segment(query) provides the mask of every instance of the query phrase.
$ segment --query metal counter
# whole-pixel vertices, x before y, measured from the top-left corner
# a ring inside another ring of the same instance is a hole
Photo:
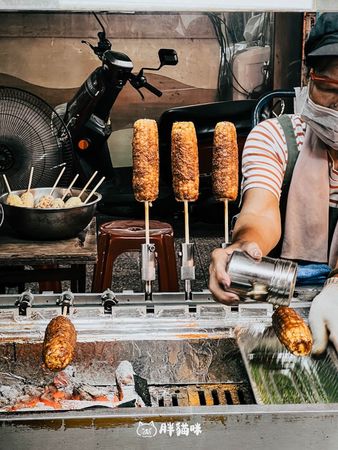
[[[267,329],[271,323],[272,306],[268,304],[245,303],[235,307],[227,307],[214,302],[208,293],[193,293],[192,301],[184,301],[184,294],[153,294],[153,302],[145,302],[142,294],[126,293],[116,295],[118,302],[112,309],[111,314],[105,314],[99,294],[76,294],[70,316],[78,332],[78,353],[74,366],[85,381],[100,385],[112,384],[114,369],[121,359],[126,358],[132,362],[135,372],[148,380],[153,406],[138,408],[117,408],[93,407],[79,411],[21,411],[0,413],[0,449],[29,449],[33,448],[54,449],[171,449],[177,447],[181,449],[277,449],[336,449],[338,440],[338,403],[256,404],[239,344],[240,330],[252,327],[257,330]],[[33,306],[27,309],[27,316],[18,316],[18,307],[13,307],[17,296],[0,296],[0,365],[4,363],[4,349],[7,348],[7,357],[15,347],[15,365],[7,358],[6,367],[20,376],[41,377],[38,359],[45,327],[51,318],[60,313],[54,293],[34,297]],[[292,304],[305,318],[308,313],[311,299],[317,292],[311,289],[301,292]],[[32,351],[20,351],[28,346]]]

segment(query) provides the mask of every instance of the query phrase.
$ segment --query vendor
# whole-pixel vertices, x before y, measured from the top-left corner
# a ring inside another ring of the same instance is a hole
[[[248,136],[243,152],[242,163],[242,207],[234,228],[232,244],[225,249],[215,249],[211,256],[209,288],[216,300],[227,305],[236,303],[239,299],[235,294],[227,291],[231,281],[225,267],[233,250],[244,251],[257,260],[277,249],[279,257],[295,260],[301,264],[315,263],[320,271],[328,265],[328,275],[321,293],[312,302],[309,319],[314,341],[313,354],[319,354],[325,351],[329,338],[338,350],[338,227],[337,223],[338,211],[338,13],[323,13],[318,18],[305,44],[305,54],[309,77],[308,87],[302,89],[296,99],[301,105],[300,113],[267,120],[257,125]]]

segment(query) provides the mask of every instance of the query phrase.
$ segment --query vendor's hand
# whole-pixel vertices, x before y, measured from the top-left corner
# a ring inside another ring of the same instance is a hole
[[[231,282],[230,278],[226,271],[226,267],[230,256],[233,252],[235,250],[243,251],[256,260],[260,260],[262,256],[262,252],[258,245],[254,242],[237,242],[224,249],[219,248],[214,250],[211,255],[211,262],[209,268],[209,288],[215,300],[225,304],[230,305],[238,303],[239,297],[235,294],[227,291]]]
[[[338,353],[338,283],[334,283],[330,284],[327,284],[317,296],[313,299],[309,316],[309,322],[314,341],[313,345],[312,354],[318,355],[324,352],[330,338]]]

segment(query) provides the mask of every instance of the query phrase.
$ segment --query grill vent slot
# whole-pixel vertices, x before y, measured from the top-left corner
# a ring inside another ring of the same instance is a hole
[[[206,405],[206,400],[204,391],[200,390],[199,389],[198,394],[200,402],[201,407]]]
[[[217,390],[214,389],[211,391],[214,404],[215,405],[219,405],[220,403]]]
[[[148,386],[151,397],[152,405],[162,407],[208,406],[219,405],[229,405],[250,404],[255,403],[251,389],[247,384],[241,383],[237,384],[231,383],[214,384],[210,383],[195,385],[152,385]]]
[[[238,392],[237,392],[240,404],[246,404],[245,397],[245,396],[242,390],[240,389],[238,389]]]
[[[231,394],[229,390],[226,390],[224,391],[226,402],[228,405],[233,405],[234,402],[233,401]]]

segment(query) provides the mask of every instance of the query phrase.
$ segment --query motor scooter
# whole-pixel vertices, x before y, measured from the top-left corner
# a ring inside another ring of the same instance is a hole
[[[67,103],[58,106],[54,109],[62,118],[69,131],[73,144],[76,170],[80,173],[80,180],[88,180],[95,170],[106,176],[106,180],[100,191],[104,197],[100,207],[107,210],[107,204],[111,205],[115,197],[117,203],[130,203],[134,201],[130,186],[126,193],[126,177],[131,180],[131,169],[121,170],[113,167],[110,156],[107,141],[112,131],[110,115],[111,110],[118,96],[128,81],[138,92],[143,100],[142,88],[159,97],[163,95],[161,91],[147,81],[144,71],[158,71],[164,66],[175,65],[179,62],[175,49],[160,49],[158,53],[160,65],[156,68],[143,68],[136,74],[132,73],[133,63],[129,56],[123,53],[112,50],[111,42],[107,39],[105,28],[97,15],[93,13],[102,30],[97,33],[98,41],[95,46],[86,41],[80,41],[89,46],[102,63],[100,67],[96,68],[88,77],[71,100]]]

